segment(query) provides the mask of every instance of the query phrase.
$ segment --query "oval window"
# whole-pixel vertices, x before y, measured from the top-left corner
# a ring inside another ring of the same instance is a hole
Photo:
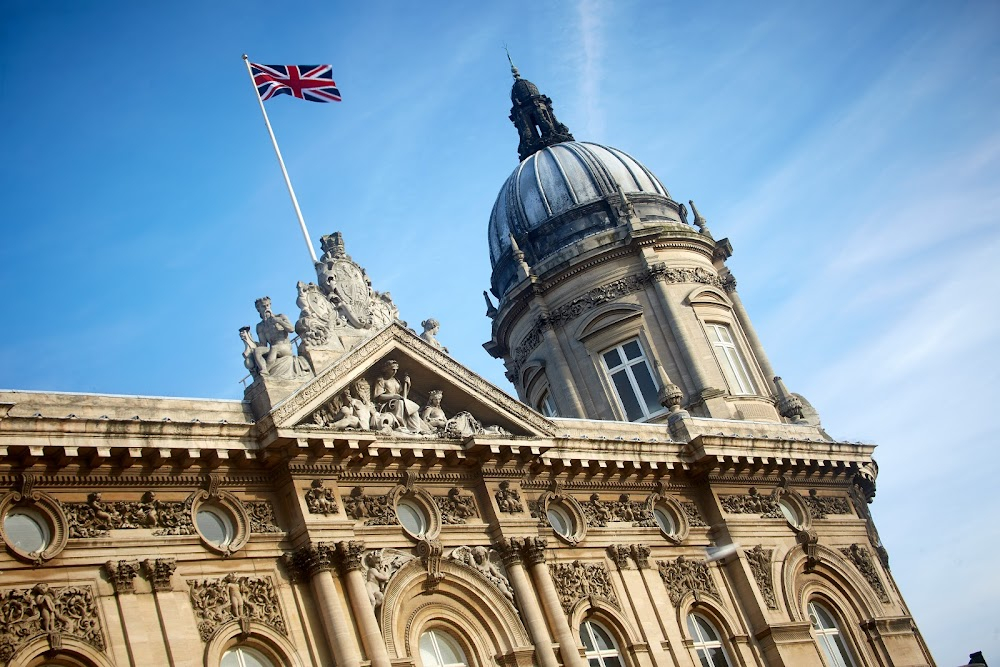
[[[778,499],[778,505],[781,512],[784,517],[793,528],[802,529],[802,519],[798,510],[791,501],[783,497]]]
[[[51,530],[43,514],[37,510],[29,507],[12,508],[4,518],[4,531],[11,546],[25,553],[32,554],[43,552],[51,543]]]
[[[575,532],[574,522],[570,514],[562,507],[558,505],[550,505],[546,511],[546,515],[549,522],[554,531],[560,535],[568,538],[572,537]]]
[[[679,524],[672,512],[663,507],[655,507],[653,511],[655,519],[662,532],[666,535],[671,537],[675,537],[679,531]]]
[[[426,532],[428,525],[427,517],[423,510],[417,503],[410,499],[402,499],[397,503],[396,512],[399,522],[407,531],[416,536],[421,536]]]
[[[233,541],[235,534],[234,523],[227,513],[219,507],[212,505],[203,505],[198,510],[196,516],[197,529],[205,540],[216,547],[223,548],[227,546]]]

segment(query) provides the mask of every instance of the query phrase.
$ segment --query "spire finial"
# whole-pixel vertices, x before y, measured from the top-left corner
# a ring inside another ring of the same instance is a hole
[[[515,80],[520,79],[520,75],[518,69],[513,63],[508,49],[505,43],[504,48],[511,68],[511,72]]]

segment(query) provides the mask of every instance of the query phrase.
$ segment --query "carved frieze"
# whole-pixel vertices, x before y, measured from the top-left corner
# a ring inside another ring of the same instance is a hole
[[[7,664],[21,645],[39,636],[48,636],[50,648],[57,649],[61,647],[63,637],[71,637],[81,640],[102,651],[106,648],[94,592],[90,586],[51,587],[45,583],[40,583],[31,588],[25,588],[0,590],[0,663]]]
[[[287,636],[287,630],[280,609],[274,586],[269,577],[240,576],[230,572],[224,577],[215,579],[189,580],[191,602],[201,639],[207,643],[219,627],[234,620],[239,622],[243,632],[249,632],[251,622],[261,623]]]
[[[877,570],[874,560],[868,550],[860,545],[853,544],[848,547],[838,549],[842,554],[849,559],[862,575],[876,594],[881,602],[885,603],[889,603],[890,599]]]
[[[279,533],[284,531],[276,525],[273,506],[270,502],[264,501],[251,501],[243,503],[246,509],[250,519],[251,529],[251,533]]]
[[[747,494],[735,495],[724,495],[719,497],[724,510],[728,513],[735,514],[756,514],[763,518],[783,518],[778,501],[772,496],[761,495],[756,488],[751,487]]]
[[[122,560],[115,561],[111,559],[105,563],[105,571],[117,594],[130,593],[134,593],[134,580],[139,571],[139,564],[137,560],[128,561]]]
[[[342,497],[342,501],[346,515],[356,520],[364,520],[365,526],[380,525],[394,525],[398,523],[395,510],[389,500],[388,495],[376,496],[368,496],[361,487],[355,487],[350,494]]]
[[[568,614],[579,600],[588,599],[601,599],[619,608],[618,599],[611,582],[610,574],[606,565],[602,563],[584,563],[578,560],[571,563],[556,563],[549,566],[550,572],[563,609]]]
[[[523,507],[520,495],[516,489],[512,489],[508,480],[503,480],[500,484],[494,495],[499,511],[505,513],[518,513],[523,512]]]
[[[461,497],[459,488],[452,488],[449,492],[447,496],[439,496],[433,497],[440,511],[442,524],[462,524],[466,523],[467,519],[478,516],[478,514],[474,500],[471,496]]]
[[[691,527],[706,527],[707,525],[694,502],[679,502],[679,504],[683,510]]]
[[[645,502],[632,501],[627,494],[622,494],[617,501],[603,501],[595,492],[586,503],[581,503],[588,525],[598,527],[605,527],[610,522],[626,522],[636,526],[655,526],[656,522],[652,512]]]
[[[676,607],[687,592],[700,593],[706,593],[718,596],[718,591],[706,562],[693,560],[680,555],[675,561],[657,561],[658,570],[667,590],[671,601]]]
[[[168,591],[172,590],[171,580],[176,567],[176,560],[172,558],[166,558],[162,559],[142,560],[142,568],[145,576],[150,582],[154,591]]]
[[[194,528],[190,516],[190,503],[183,501],[164,502],[157,499],[155,492],[149,491],[138,501],[124,501],[104,502],[100,492],[92,492],[85,503],[63,503],[62,507],[67,517],[70,538],[90,538],[107,536],[110,529],[118,529],[157,528],[156,535],[194,534]]]
[[[812,517],[816,519],[822,519],[829,515],[843,515],[852,513],[849,502],[846,498],[829,496],[819,496],[815,489],[810,489],[808,495],[802,498]]]
[[[338,507],[335,493],[332,489],[325,487],[323,479],[317,479],[312,481],[311,488],[305,494],[305,500],[309,512],[315,514],[324,514],[322,515],[335,514],[338,512]]]
[[[778,606],[773,586],[773,580],[771,563],[773,550],[765,550],[760,544],[751,549],[746,551],[745,555],[758,587],[766,604],[771,609],[778,609]]]
[[[479,573],[489,581],[510,601],[514,601],[513,589],[502,566],[499,554],[495,551],[484,546],[469,547],[463,546],[453,550],[449,557],[453,560],[460,562]]]

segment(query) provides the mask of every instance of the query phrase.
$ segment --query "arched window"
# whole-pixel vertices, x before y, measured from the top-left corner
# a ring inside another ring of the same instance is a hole
[[[703,667],[732,667],[716,629],[709,620],[698,614],[688,614],[687,621],[688,629],[692,639],[694,648]]]
[[[266,656],[256,649],[245,646],[235,646],[224,653],[220,662],[220,667],[275,667],[274,663]]]
[[[446,633],[437,629],[432,629],[421,634],[419,641],[420,656],[423,667],[468,667],[468,661],[462,648],[456,640]]]
[[[587,620],[580,625],[580,636],[586,651],[586,657],[590,667],[623,667],[623,662],[615,641],[610,632],[601,625],[595,621]]]
[[[855,663],[852,658],[845,641],[833,615],[820,603],[813,601],[808,603],[808,615],[819,645],[823,653],[826,662],[829,667],[855,667]]]

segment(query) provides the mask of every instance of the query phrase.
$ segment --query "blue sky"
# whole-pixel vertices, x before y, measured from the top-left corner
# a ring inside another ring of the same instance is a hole
[[[254,299],[267,293],[294,320],[295,283],[314,276],[240,55],[262,62],[331,62],[345,102],[330,106],[277,98],[267,106],[312,236],[342,230],[349,251],[413,326],[430,315],[442,321],[441,339],[455,358],[506,389],[501,366],[480,348],[490,333],[480,292],[490,284],[486,226],[495,195],[516,164],[517,134],[508,120],[510,77],[502,46],[506,42],[521,72],[554,100],[557,115],[579,139],[606,143],[631,153],[655,172],[678,200],[694,199],[717,237],[729,236],[736,250],[729,264],[777,372],[816,406],[833,436],[877,442],[881,473],[874,511],[900,587],[941,665],[964,663],[973,649],[1000,660],[1000,581],[995,569],[1000,507],[993,468],[1000,326],[995,285],[1000,284],[1000,5],[995,2],[686,3],[636,2],[372,3],[299,3],[294,11],[276,11],[274,3],[40,3],[7,0],[0,21],[4,213],[0,276],[9,317],[0,351],[0,386],[25,389],[240,398],[243,370],[238,327],[255,322]]]

